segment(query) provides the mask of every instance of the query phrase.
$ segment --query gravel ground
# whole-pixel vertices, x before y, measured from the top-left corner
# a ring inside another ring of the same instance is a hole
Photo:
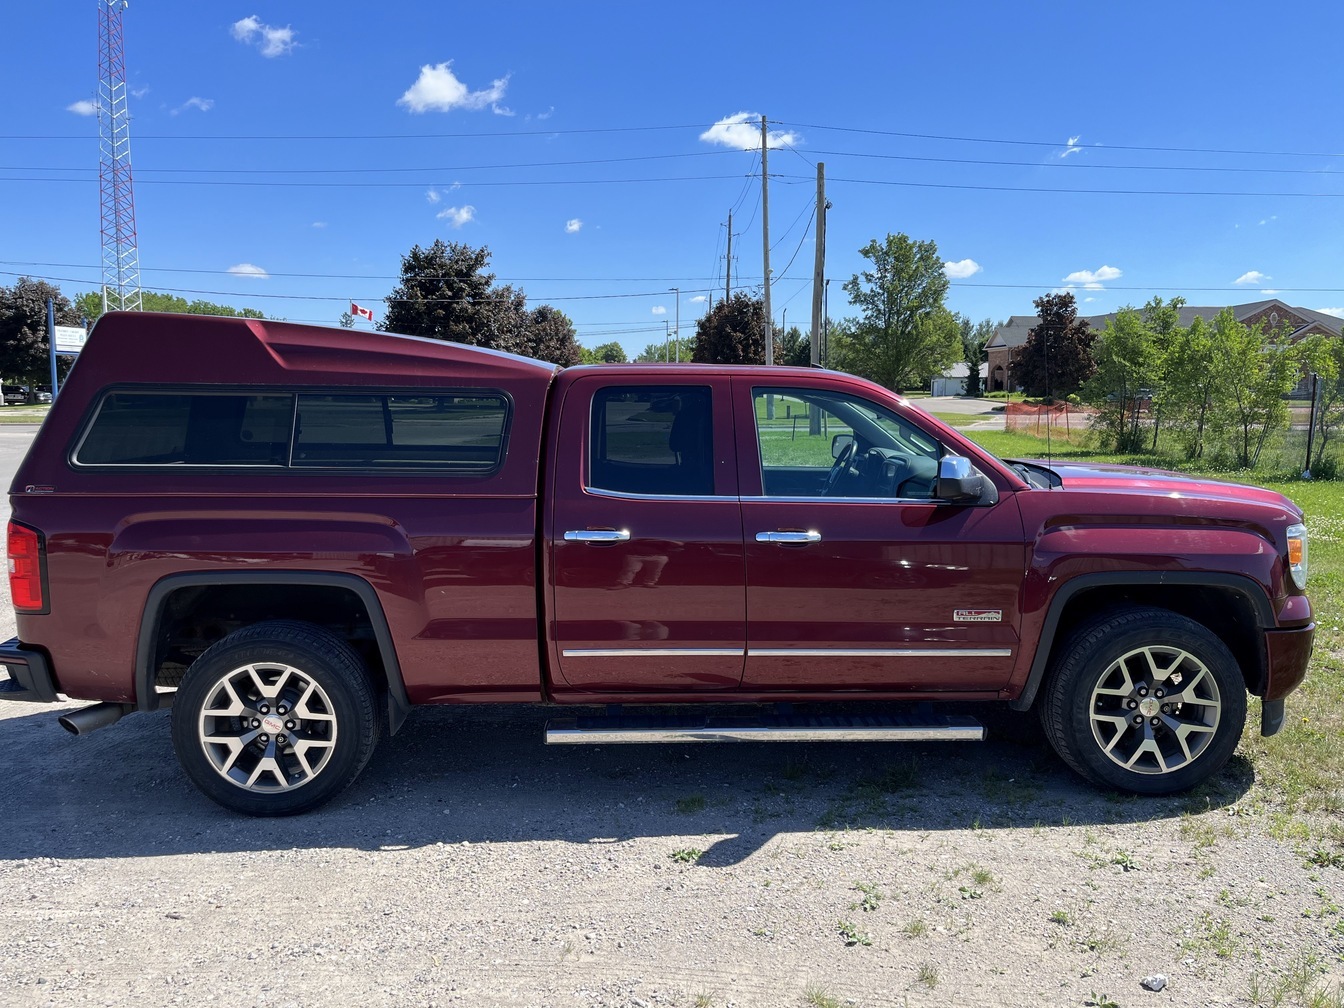
[[[52,706],[0,704],[0,749],[8,763],[0,826],[0,928],[9,946],[0,969],[0,1005],[493,1005],[574,1008],[673,1006],[1080,1005],[1247,1005],[1279,995],[1282,1004],[1338,1005],[1344,985],[1344,871],[1313,865],[1252,789],[1251,764],[1238,757],[1214,787],[1194,797],[1145,800],[1103,794],[1077,782],[1049,753],[1031,719],[989,710],[992,741],[981,745],[782,744],[544,747],[542,710],[495,707],[421,710],[381,749],[353,789],[316,814],[278,821],[237,818],[202,799],[176,770],[164,714],[138,715],[79,739],[58,729]],[[0,457],[12,449],[10,431],[0,430]]]

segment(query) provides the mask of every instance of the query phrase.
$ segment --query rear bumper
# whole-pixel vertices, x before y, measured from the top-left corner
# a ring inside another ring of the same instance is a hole
[[[0,679],[0,700],[52,703],[58,700],[57,692],[46,655],[41,652],[23,647],[17,637],[0,644],[0,666],[4,666],[8,676]]]

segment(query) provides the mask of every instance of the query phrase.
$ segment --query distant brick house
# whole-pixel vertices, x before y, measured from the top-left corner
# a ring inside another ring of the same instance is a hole
[[[1313,310],[1290,306],[1276,298],[1247,304],[1230,306],[1239,322],[1249,326],[1262,322],[1268,330],[1285,324],[1292,326],[1289,339],[1294,342],[1313,334],[1322,334],[1339,337],[1344,329],[1344,319]],[[1013,381],[1011,361],[1012,352],[1025,343],[1030,332],[1041,321],[1038,316],[1014,316],[995,330],[986,347],[988,372],[987,391],[1013,390],[1017,387]],[[1186,327],[1198,316],[1210,322],[1224,309],[1220,307],[1185,306],[1180,309],[1179,324]],[[1082,317],[1096,330],[1100,331],[1117,313]]]

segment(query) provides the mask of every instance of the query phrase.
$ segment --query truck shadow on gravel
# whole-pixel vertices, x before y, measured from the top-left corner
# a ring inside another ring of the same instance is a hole
[[[987,743],[780,743],[547,746],[541,741],[547,710],[501,707],[417,709],[397,736],[385,740],[354,787],[315,813],[287,819],[249,819],[225,811],[198,794],[177,768],[165,714],[138,714],[93,735],[73,739],[57,727],[52,711],[0,719],[0,748],[8,762],[0,846],[4,859],[137,857],[207,852],[335,848],[398,850],[444,844],[553,841],[595,845],[639,837],[666,837],[669,851],[697,852],[701,867],[736,865],[780,834],[833,834],[840,843],[846,830],[885,829],[924,831],[1122,824],[1167,818],[1236,804],[1253,782],[1252,766],[1239,755],[1213,782],[1188,794],[1150,799],[1095,790],[1071,775],[1045,743],[1033,718],[993,707],[973,710],[990,728]]]

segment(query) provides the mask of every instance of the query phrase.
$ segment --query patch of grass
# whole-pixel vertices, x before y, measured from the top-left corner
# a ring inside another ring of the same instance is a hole
[[[1292,1005],[1296,1008],[1344,1008],[1344,986],[1329,983],[1322,979],[1323,968],[1315,955],[1307,954],[1295,961],[1285,975],[1267,977],[1261,974],[1252,974],[1248,986],[1248,1000],[1252,1005],[1273,1008]]]
[[[705,854],[703,850],[696,848],[678,848],[670,853],[670,859],[679,863],[694,863]]]
[[[1219,958],[1225,959],[1231,957],[1237,950],[1237,943],[1234,936],[1231,923],[1225,919],[1215,919],[1211,913],[1205,912],[1200,919],[1197,932],[1193,934],[1182,943],[1182,948],[1188,951],[1209,951]]]
[[[837,931],[847,947],[860,946],[872,946],[871,936],[866,932],[859,931],[852,922],[842,920],[837,922]]]
[[[713,1001],[713,995],[701,992],[696,995],[693,1002],[694,1008],[711,1008]]]
[[[1063,927],[1071,926],[1073,922],[1073,917],[1066,911],[1061,909],[1053,911],[1050,915],[1049,920],[1053,923]]]
[[[815,1008],[842,1008],[842,1000],[822,987],[809,983],[805,988],[803,994],[805,1002]]]
[[[693,814],[703,811],[706,806],[706,800],[703,795],[696,794],[677,799],[674,804],[675,811],[680,814],[686,815]]]
[[[998,885],[998,879],[989,871],[981,867],[975,867],[972,873],[972,881],[978,886],[986,888],[996,888]]]
[[[1214,827],[1196,816],[1183,812],[1179,828],[1181,837],[1192,843],[1196,849],[1208,848],[1214,846],[1218,837],[1218,832]]]
[[[907,937],[916,938],[926,935],[928,930],[926,922],[921,918],[913,918],[906,924],[902,930]]]
[[[871,883],[861,882],[855,882],[853,888],[861,894],[862,898],[851,905],[850,909],[858,909],[864,912],[876,911],[879,907],[883,895],[877,886]]]
[[[918,968],[916,976],[916,981],[930,989],[935,988],[939,981],[939,976],[938,971],[935,965],[928,962],[923,962]]]

